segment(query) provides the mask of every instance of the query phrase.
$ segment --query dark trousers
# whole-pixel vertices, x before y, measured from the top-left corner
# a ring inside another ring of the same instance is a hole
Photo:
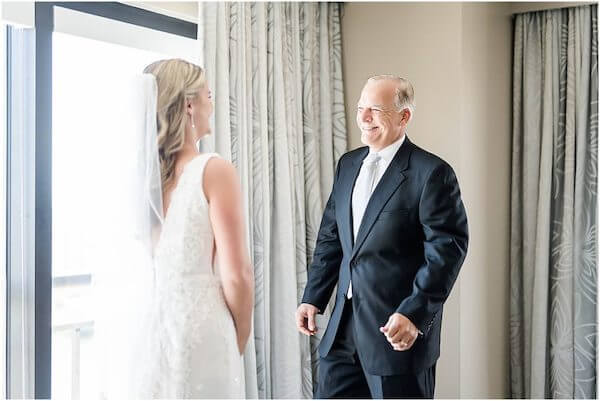
[[[389,376],[378,376],[369,374],[363,369],[357,352],[354,337],[352,303],[348,299],[345,304],[337,334],[330,352],[325,358],[320,358],[319,371],[319,381],[315,394],[315,398],[323,399],[334,398],[359,398],[366,399],[371,398],[378,399],[389,398],[432,399],[434,394],[435,378],[435,365],[421,372]]]

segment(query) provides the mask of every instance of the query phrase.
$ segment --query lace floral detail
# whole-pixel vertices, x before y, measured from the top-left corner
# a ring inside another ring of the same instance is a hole
[[[233,320],[226,304],[218,274],[218,268],[213,269],[214,238],[208,212],[208,204],[203,191],[202,181],[204,168],[207,161],[216,154],[205,154],[197,157],[186,166],[173,193],[171,202],[155,252],[155,297],[157,313],[153,333],[149,333],[154,339],[146,377],[142,379],[141,395],[148,398],[244,398],[242,374],[242,361],[238,351]]]

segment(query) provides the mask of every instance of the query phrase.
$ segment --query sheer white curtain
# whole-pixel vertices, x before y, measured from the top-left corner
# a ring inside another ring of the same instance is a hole
[[[200,5],[199,36],[210,86],[214,92],[215,111],[212,135],[200,145],[205,150],[214,150],[232,161],[239,171],[244,191],[250,249],[254,264],[256,283],[256,300],[254,312],[254,337],[245,354],[247,394],[249,398],[293,398],[312,397],[317,341],[300,335],[295,327],[294,314],[303,291],[323,208],[331,189],[336,161],[347,150],[341,62],[340,4],[318,3],[204,3]]]

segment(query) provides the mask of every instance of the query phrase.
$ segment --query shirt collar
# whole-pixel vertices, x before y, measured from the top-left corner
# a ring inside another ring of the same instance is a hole
[[[377,152],[382,159],[385,163],[389,164],[403,143],[406,137],[406,134],[403,134],[399,139]],[[371,149],[368,154],[375,153]]]

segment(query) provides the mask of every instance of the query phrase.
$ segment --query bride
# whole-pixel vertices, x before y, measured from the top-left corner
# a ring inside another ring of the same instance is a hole
[[[147,183],[138,192],[148,192],[153,208],[147,209],[139,205],[136,238],[153,237],[146,248],[147,258],[143,264],[149,274],[131,274],[133,286],[139,288],[135,297],[130,289],[126,289],[128,299],[117,302],[118,295],[111,295],[114,304],[123,306],[112,310],[113,328],[116,314],[122,313],[120,337],[113,336],[113,343],[124,343],[118,350],[112,347],[113,359],[106,372],[113,382],[104,385],[103,397],[150,398],[244,398],[242,354],[250,336],[253,305],[253,273],[246,242],[241,189],[238,176],[232,164],[213,153],[199,153],[196,142],[210,132],[209,118],[213,110],[211,95],[202,68],[179,59],[158,61],[146,67],[144,77],[147,120],[142,125],[146,133],[140,141],[147,144],[145,160],[150,162],[141,173]],[[135,264],[122,262],[130,272]]]
[[[250,335],[253,300],[253,274],[246,244],[241,189],[238,176],[232,164],[215,154],[200,154],[196,145],[200,138],[210,133],[209,118],[213,110],[211,95],[202,68],[182,60],[173,59],[154,62],[143,71],[155,76],[157,87],[157,134],[164,212],[164,220],[159,241],[155,249],[155,260],[158,288],[156,294],[160,308],[160,354],[161,373],[153,396],[160,398],[243,398],[243,371],[241,356]]]

